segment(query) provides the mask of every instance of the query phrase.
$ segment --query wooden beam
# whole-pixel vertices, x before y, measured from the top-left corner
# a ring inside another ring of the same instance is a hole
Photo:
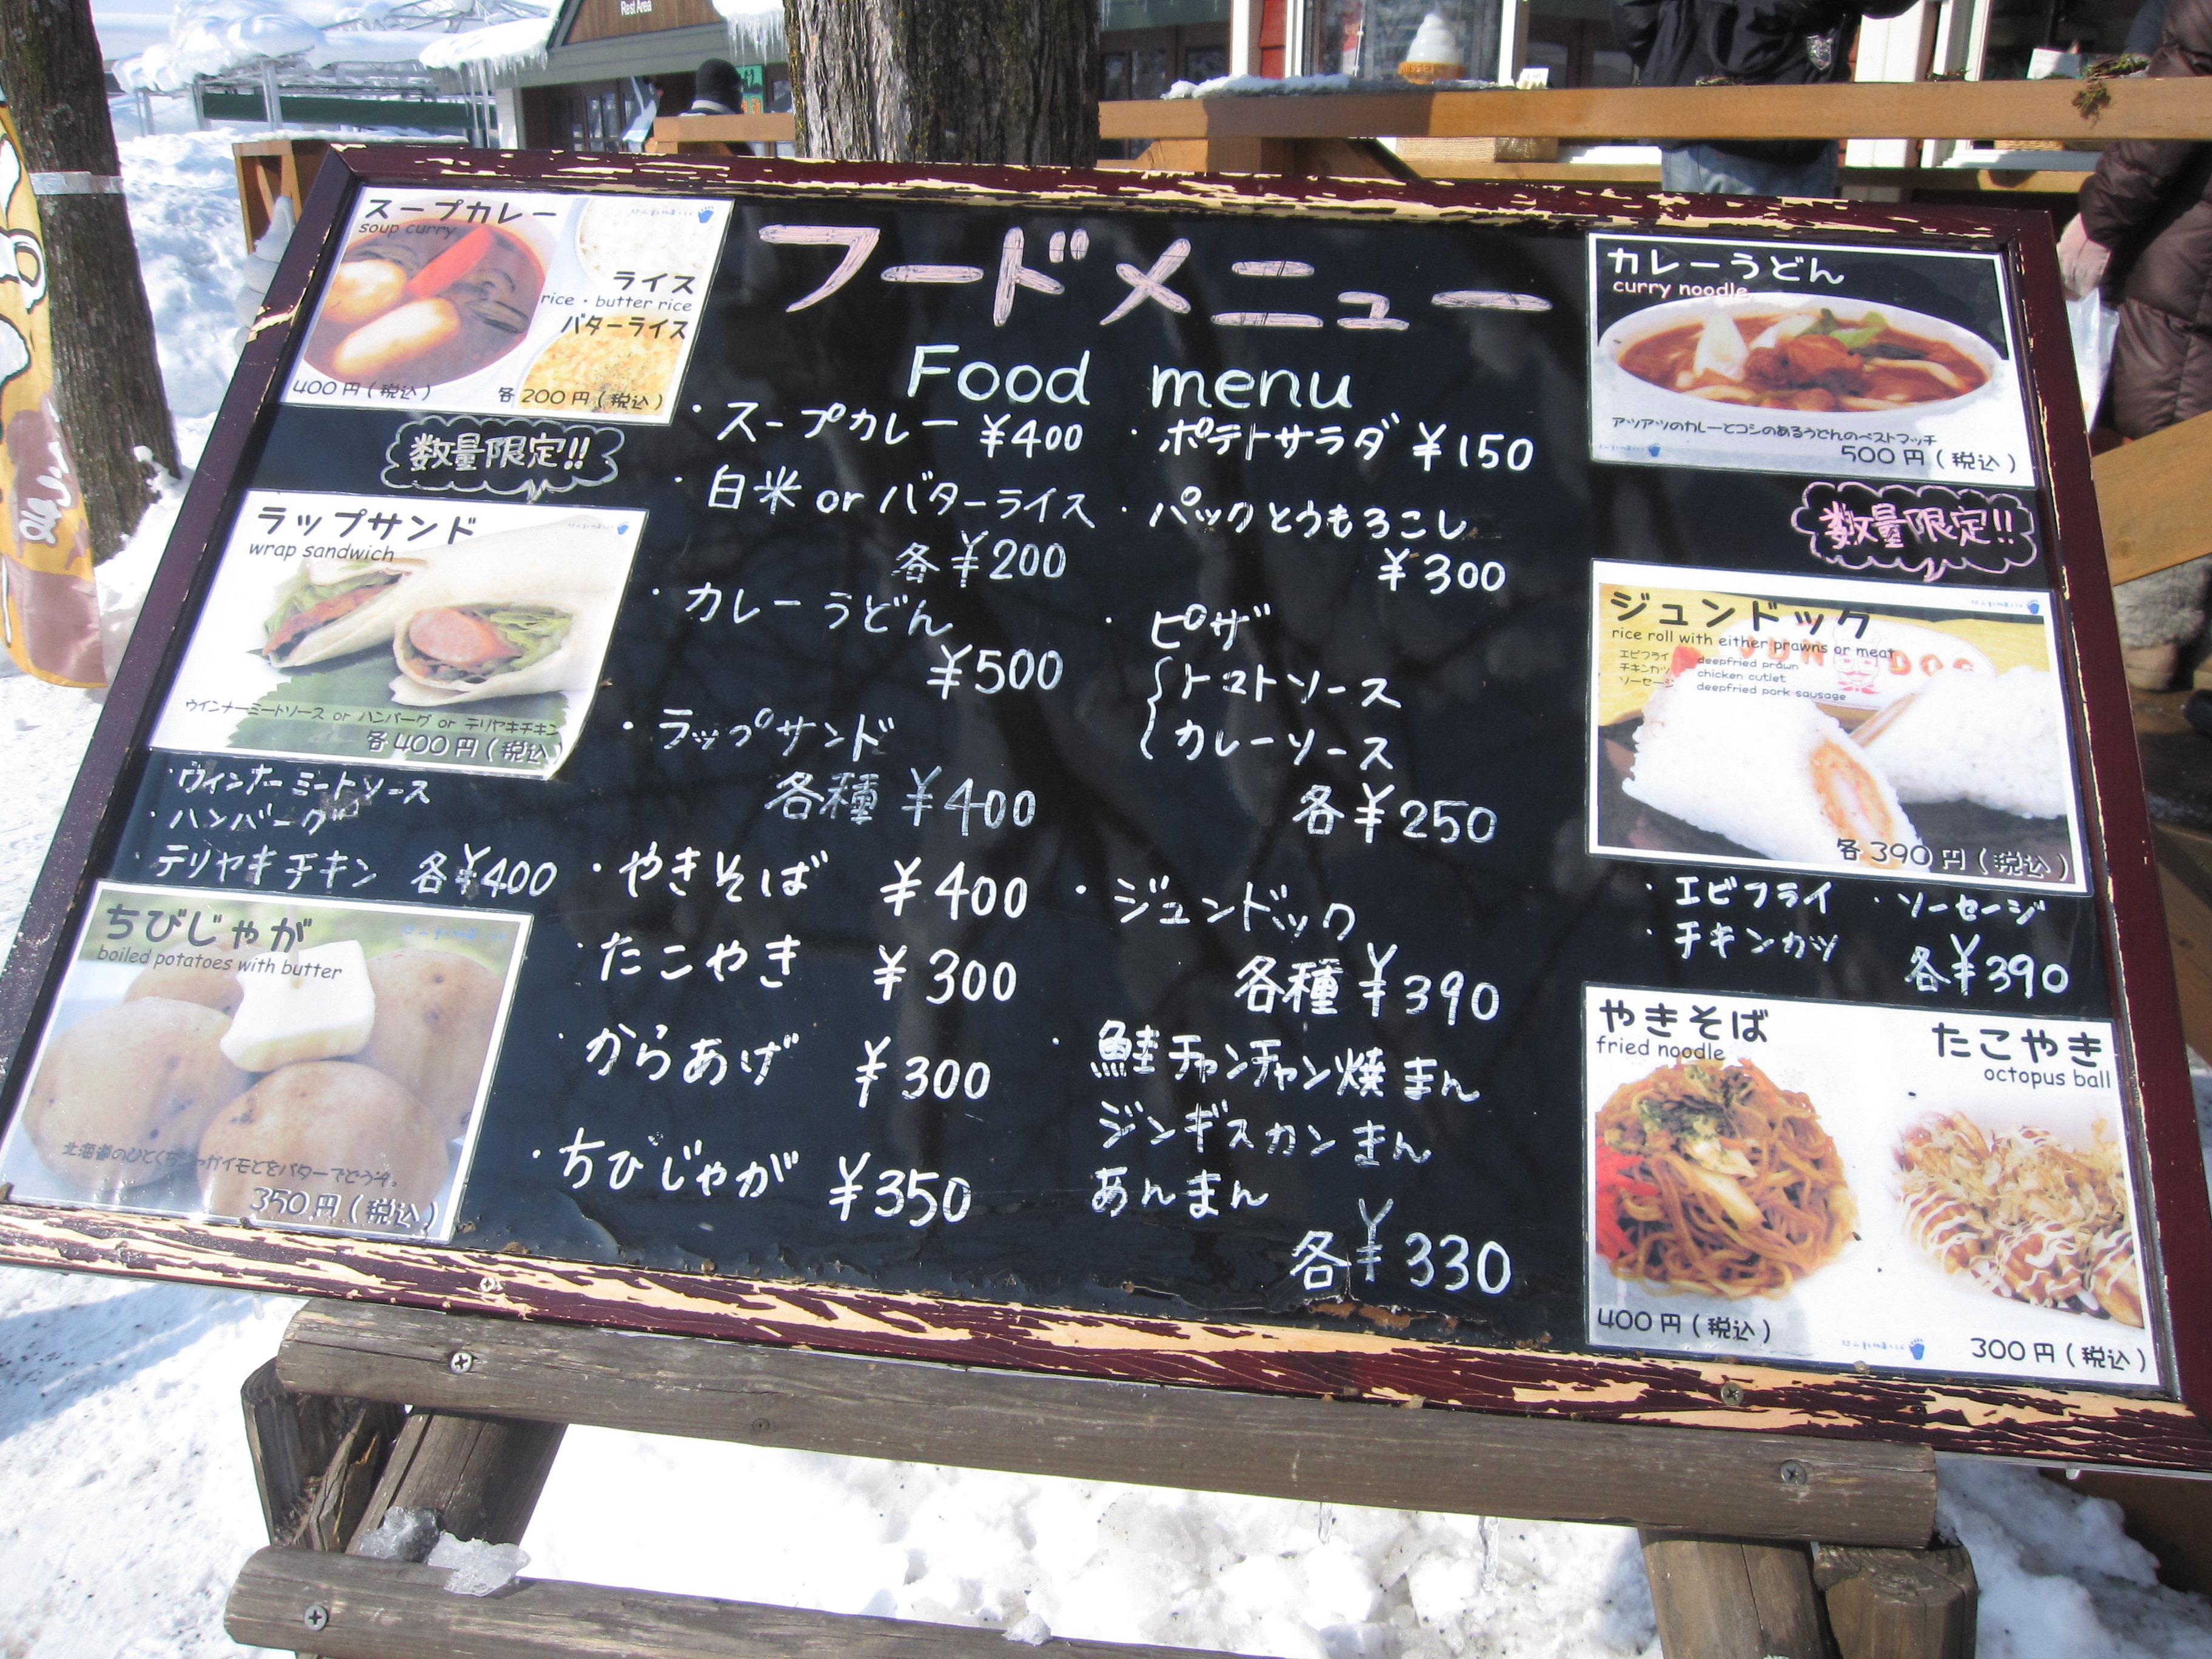
[[[1813,1581],[1821,1592],[1839,1659],[1974,1659],[1979,1589],[1968,1552],[1960,1546],[1917,1551],[1877,1550],[1819,1545],[1813,1552]]]
[[[968,1369],[696,1340],[675,1340],[334,1302],[311,1304],[295,1316],[278,1356],[278,1376],[289,1387],[414,1403],[416,1407],[884,1458],[1295,1498],[1464,1513],[1723,1528],[1735,1534],[1918,1547],[1932,1530],[1936,1480],[1929,1451],[1875,1443],[1536,1419]]]
[[[2112,580],[2117,583],[2150,574],[2212,552],[2212,514],[2206,511],[2208,477],[2212,477],[2212,415],[2201,415],[2096,457],[2092,464]]]
[[[270,1548],[250,1558],[231,1592],[225,1612],[225,1629],[240,1644],[279,1649],[310,1643],[323,1659],[580,1659],[580,1656],[652,1656],[653,1659],[1008,1659],[1004,1631],[833,1613],[558,1581],[523,1579],[487,1598],[449,1594],[444,1571],[406,1564]],[[1200,1650],[1054,1638],[1032,1650],[1041,1659],[1206,1659]]]
[[[1577,141],[1805,137],[2109,140],[2129,137],[2212,140],[2212,100],[2187,78],[2110,82],[2111,102],[2094,118],[2074,108],[2075,82],[1867,82],[1821,86],[1541,89],[1103,101],[1099,106],[1101,137],[1107,139],[1269,139],[1371,137],[1565,138]],[[788,114],[664,117],[653,124],[653,144],[665,152],[684,143],[793,142],[793,118]]]
[[[347,1401],[358,1411],[344,1437],[337,1444],[291,1535],[272,1540],[283,1545],[336,1553],[343,1552],[358,1533],[406,1419],[398,1407],[389,1402]]]
[[[2077,83],[2065,82],[1854,82],[1820,86],[1589,88],[1231,98],[1101,104],[1101,136],[1116,137],[1375,136],[1672,139],[1850,137],[2107,140],[2122,137],[2212,138],[2212,101],[2186,78],[2109,82],[2113,99],[2096,118],[2085,118],[2073,105]]]
[[[1837,1659],[1825,1630],[1808,1550],[1803,1545],[1755,1542],[1735,1538],[1646,1532],[1643,1535],[1643,1550],[1665,1659]]]
[[[364,1408],[365,1402],[286,1389],[276,1378],[273,1359],[258,1367],[241,1387],[240,1395],[248,1447],[268,1535],[271,1543],[288,1543],[298,1527],[316,1485]]]
[[[2201,1054],[2212,1054],[2212,908],[2191,883],[2162,860],[2158,869],[2185,1040]]]
[[[560,1422],[526,1421],[417,1409],[408,1417],[362,1516],[367,1532],[374,1530],[390,1506],[436,1511],[441,1529],[464,1539],[508,1544],[521,1540],[566,1431]],[[348,1549],[358,1542],[358,1534],[345,1540]]]
[[[684,143],[795,143],[795,116],[789,112],[777,113],[659,117],[653,123],[651,142],[657,154],[679,153]]]

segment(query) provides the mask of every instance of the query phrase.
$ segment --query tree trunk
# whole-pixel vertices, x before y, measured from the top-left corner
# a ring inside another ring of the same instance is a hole
[[[115,184],[120,167],[107,106],[101,58],[88,0],[0,0],[0,82],[14,110],[27,172],[74,176],[39,190],[56,406],[83,494],[95,560],[119,550],[152,498],[145,468],[133,453],[143,447],[164,469],[177,470],[177,455],[155,346],[153,326],[124,198]]]
[[[785,0],[787,39],[798,129],[797,153],[806,157],[879,161],[1007,163],[1090,167],[1097,160],[1098,9],[1096,0]]]

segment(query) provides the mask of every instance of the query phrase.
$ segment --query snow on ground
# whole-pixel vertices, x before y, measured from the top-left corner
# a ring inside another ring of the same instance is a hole
[[[124,170],[132,223],[156,331],[161,364],[186,466],[195,463],[237,358],[232,337],[239,325],[233,305],[246,252],[230,146],[237,134],[212,130],[160,135],[122,143]]]
[[[536,1573],[607,1583],[989,1626],[1031,1640],[1049,1633],[1314,1659],[1657,1659],[1653,1619],[1632,1533],[1621,1528],[1423,1515],[1002,1474],[572,1430],[525,1543]],[[0,1654],[9,1659],[208,1659],[240,1653],[220,1629],[226,1586],[263,1535],[236,1400],[239,1384],[271,1353],[295,1303],[278,1297],[0,1267]],[[2212,1603],[2158,1587],[2150,1559],[2121,1532],[2118,1510],[2021,1468],[1945,1459],[1942,1514],[1972,1547],[1982,1583],[1982,1659],[2212,1659]],[[125,171],[182,447],[195,459],[228,374],[242,259],[226,132],[126,141]],[[13,932],[97,711],[93,699],[16,676],[0,686],[0,934]],[[158,510],[141,543],[102,572],[118,608],[142,586],[173,504]],[[2212,1072],[2200,1076],[2200,1110],[2212,1115]]]

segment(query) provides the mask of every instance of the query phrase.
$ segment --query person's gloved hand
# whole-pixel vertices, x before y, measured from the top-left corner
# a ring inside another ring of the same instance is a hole
[[[2109,249],[2090,240],[2082,219],[2077,215],[2061,236],[2057,251],[2063,287],[2069,298],[2078,300],[2094,293],[2100,287],[2112,256]]]

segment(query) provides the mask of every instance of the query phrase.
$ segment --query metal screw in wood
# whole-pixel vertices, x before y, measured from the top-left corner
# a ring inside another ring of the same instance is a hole
[[[306,1608],[303,1617],[304,1625],[311,1631],[319,1632],[326,1626],[329,1621],[329,1613],[325,1605],[315,1602]]]
[[[454,1352],[448,1359],[448,1368],[454,1374],[465,1374],[472,1370],[475,1361],[473,1354],[466,1350]]]
[[[1742,1407],[1746,1397],[1745,1390],[1740,1384],[1730,1382],[1723,1384],[1719,1391],[1719,1396],[1723,1404],[1732,1408]]]
[[[1784,1486],[1795,1489],[1801,1489],[1809,1486],[1810,1475],[1804,1464],[1792,1458],[1781,1462],[1778,1472],[1779,1480]]]

